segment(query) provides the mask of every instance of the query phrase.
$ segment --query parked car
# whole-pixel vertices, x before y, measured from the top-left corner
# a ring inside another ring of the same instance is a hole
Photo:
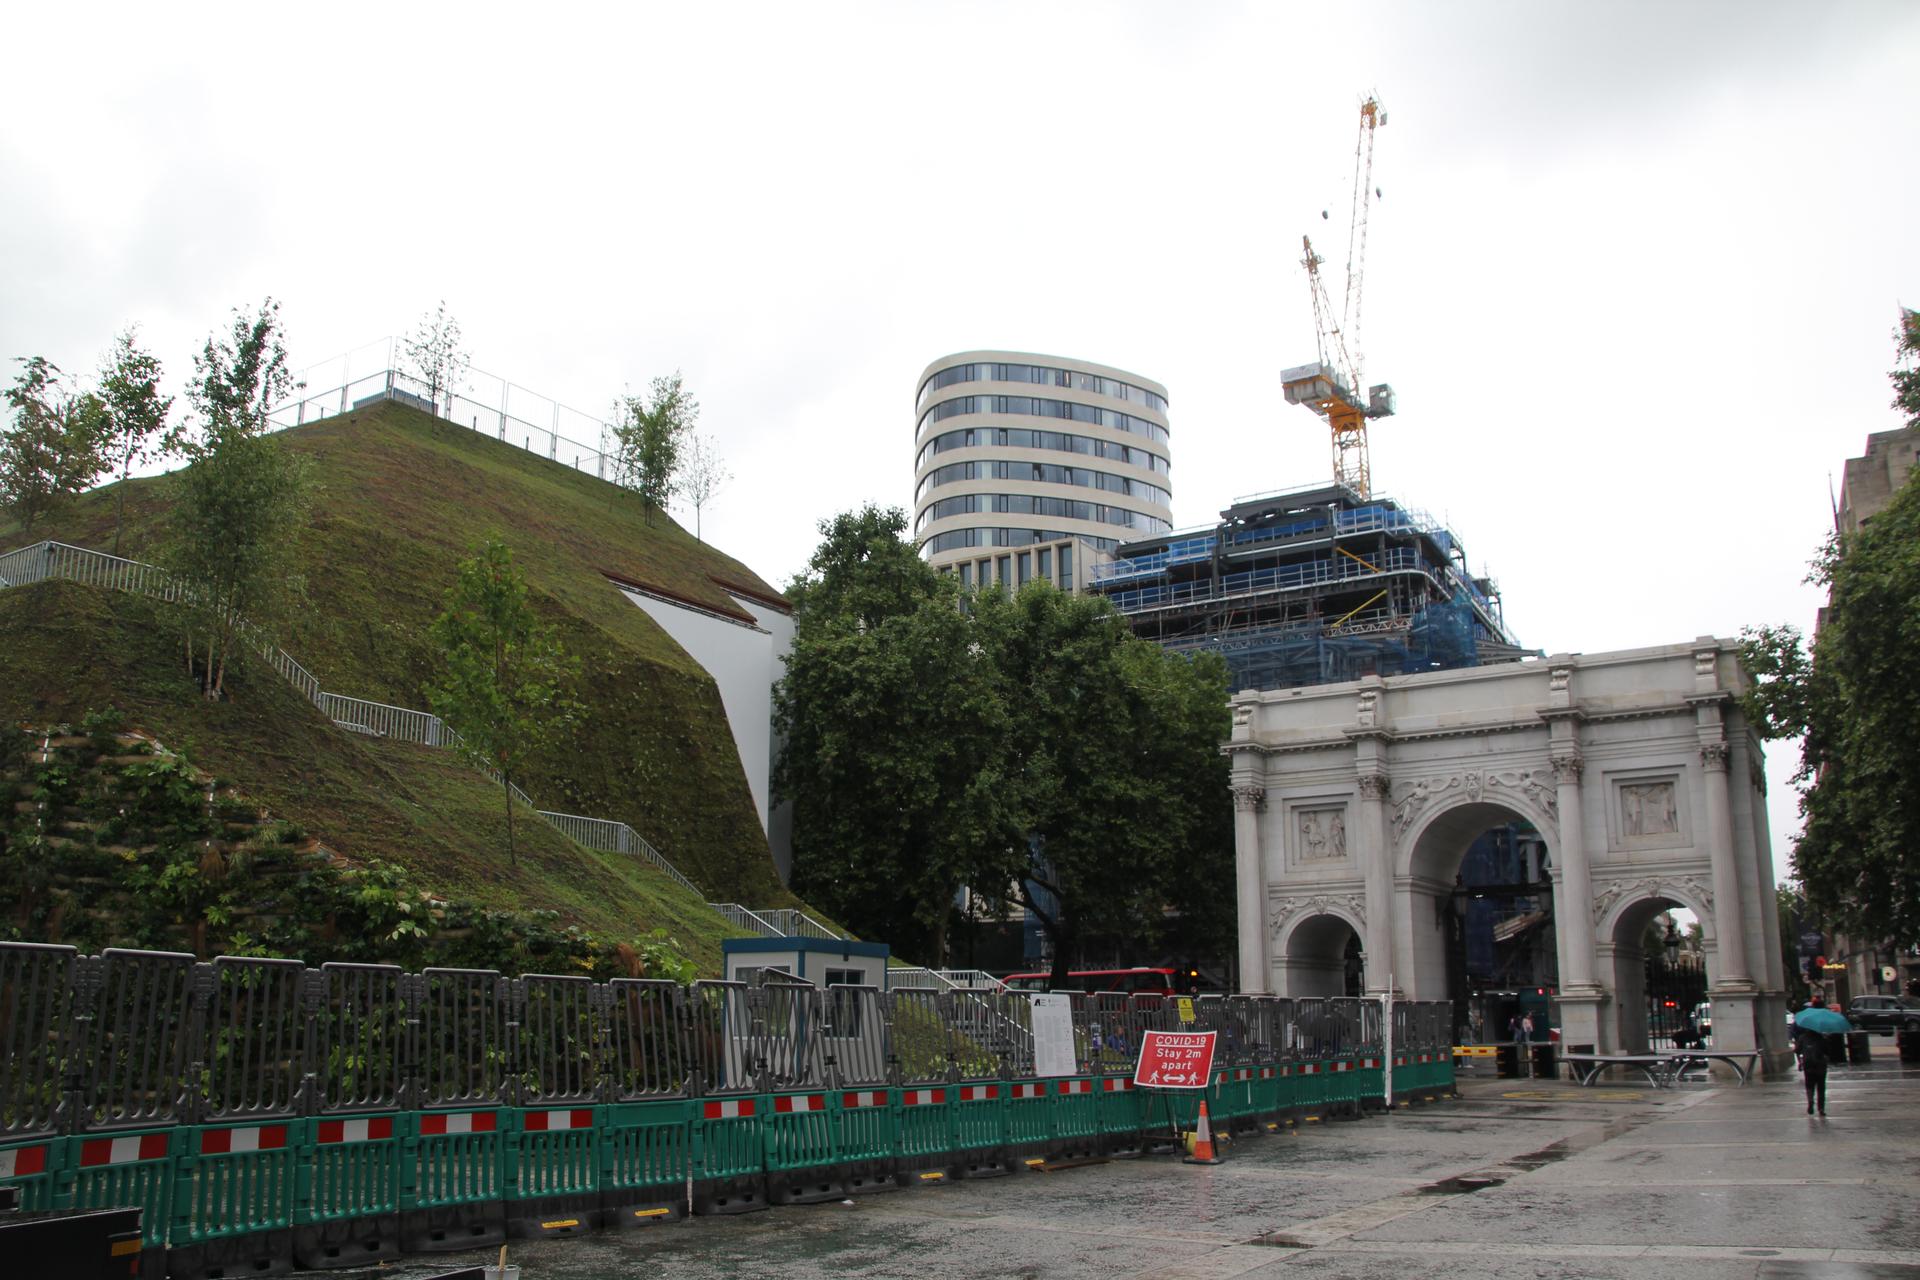
[[[1855,999],[1844,1008],[1845,1016],[1860,1030],[1893,1032],[1904,1031],[1920,1032],[1920,1001],[1912,998],[1892,996],[1862,996]]]

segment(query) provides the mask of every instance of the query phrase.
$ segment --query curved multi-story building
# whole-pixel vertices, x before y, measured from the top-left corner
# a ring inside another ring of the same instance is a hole
[[[1090,558],[1105,558],[1119,544],[1172,529],[1169,435],[1166,388],[1136,374],[1098,364],[1052,356],[1000,351],[968,351],[936,360],[921,373],[916,392],[914,535],[932,566],[959,574],[964,586],[1022,583],[1039,576],[1071,591],[1084,579]]]

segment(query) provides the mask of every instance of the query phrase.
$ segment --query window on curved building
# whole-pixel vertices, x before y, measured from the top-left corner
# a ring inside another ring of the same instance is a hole
[[[916,432],[952,417],[968,414],[987,413],[1062,419],[1109,427],[1165,445],[1171,440],[1166,427],[1132,415],[1071,401],[1031,396],[962,396],[935,405],[920,417]]]
[[[1163,475],[1170,474],[1170,464],[1166,458],[1145,449],[1073,434],[1023,429],[985,427],[954,430],[932,437],[922,447],[915,464],[917,470],[942,453],[965,448],[1028,448],[1070,453],[1121,462]]]
[[[979,362],[948,367],[930,376],[922,386],[917,396],[916,407],[923,405],[930,394],[947,387],[973,381],[989,381],[1027,383],[1064,387],[1119,398],[1164,413],[1168,407],[1167,400],[1160,394],[1124,381],[1056,367],[1007,363]]]

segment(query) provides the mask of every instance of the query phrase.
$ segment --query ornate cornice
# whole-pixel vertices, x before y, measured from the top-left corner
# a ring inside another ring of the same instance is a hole
[[[1268,926],[1270,937],[1277,941],[1287,925],[1306,914],[1343,914],[1364,933],[1365,925],[1364,895],[1359,893],[1337,894],[1320,893],[1305,897],[1286,898],[1274,905],[1269,916]]]
[[[1714,897],[1710,884],[1696,875],[1664,874],[1657,873],[1633,879],[1616,879],[1604,881],[1597,885],[1592,904],[1593,921],[1598,925],[1619,901],[1645,898],[1660,898],[1680,902],[1710,915],[1713,911]]]
[[[1407,784],[1393,803],[1392,819],[1395,839],[1402,839],[1418,817],[1430,804],[1457,793],[1471,803],[1501,791],[1519,795],[1537,810],[1556,823],[1558,818],[1557,791],[1555,784],[1537,770],[1473,770],[1454,774],[1417,779]]]

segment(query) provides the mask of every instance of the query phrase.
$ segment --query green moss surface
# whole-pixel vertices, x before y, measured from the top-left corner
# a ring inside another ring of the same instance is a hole
[[[740,613],[721,585],[776,599],[778,593],[743,564],[692,537],[662,512],[649,522],[637,498],[590,475],[396,403],[385,403],[280,434],[287,446],[311,458],[318,491],[301,543],[306,594],[281,642],[331,692],[424,709],[437,655],[427,633],[459,561],[476,541],[495,530],[509,543],[528,580],[532,602],[582,664],[576,698],[588,710],[570,736],[534,764],[522,785],[541,807],[628,822],[713,897],[767,905],[797,905],[777,880],[717,689],[700,666],[607,579],[636,581],[719,612]],[[443,754],[361,742],[340,758],[339,794],[327,799],[343,822],[355,794],[368,801],[357,831],[387,856],[460,884],[485,882],[489,859],[446,853],[439,839],[408,858],[392,848],[392,837],[433,820],[400,816],[406,802],[373,799],[407,757],[406,781],[423,814],[452,791],[488,788]],[[156,560],[174,481],[164,476],[129,481],[122,555]],[[116,485],[90,493],[36,526],[33,537],[110,550]],[[250,682],[223,708],[166,704],[181,713],[167,731],[202,736],[219,716],[245,717],[263,690]],[[252,748],[297,776],[296,761],[334,747],[261,739]],[[25,680],[50,694],[43,672],[0,655],[0,681]],[[154,666],[112,668],[135,688],[167,679],[165,659]],[[0,715],[28,715],[17,688],[0,698]],[[88,608],[131,620],[130,602],[100,600]],[[590,910],[593,889],[574,885],[553,890]],[[26,537],[0,523],[0,550],[24,544]],[[6,613],[22,640],[35,626],[14,607]],[[166,618],[142,615],[136,624],[170,631]],[[253,790],[271,803],[272,784],[264,777]],[[88,707],[70,696],[62,702],[76,714]],[[95,684],[94,702],[115,690]]]

